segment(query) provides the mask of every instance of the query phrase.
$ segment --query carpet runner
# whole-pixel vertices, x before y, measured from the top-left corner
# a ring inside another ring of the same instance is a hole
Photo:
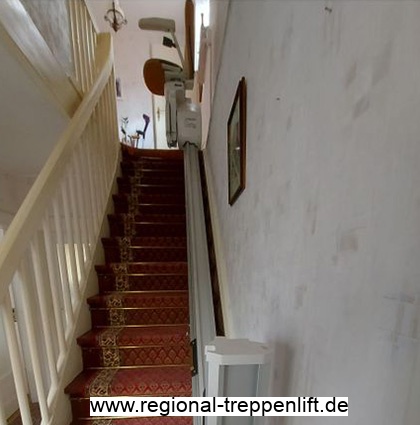
[[[122,146],[122,177],[118,178],[118,193],[114,195],[114,213],[108,216],[110,236],[102,240],[105,253],[105,264],[96,266],[100,293],[88,299],[92,321],[92,329],[77,339],[82,350],[83,370],[65,389],[71,400],[73,417],[73,424],[98,425],[134,425],[138,424],[163,425],[192,425],[192,418],[184,417],[124,418],[93,418],[89,416],[89,396],[192,396],[191,369],[192,358],[189,339],[188,281],[183,157],[181,151],[139,150]]]

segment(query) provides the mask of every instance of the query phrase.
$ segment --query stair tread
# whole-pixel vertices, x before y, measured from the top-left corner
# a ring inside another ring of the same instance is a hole
[[[108,369],[86,370],[81,373],[66,387],[65,392],[74,398],[84,398],[92,396],[190,396],[192,389],[191,372],[189,366],[172,366],[170,367],[154,367],[123,369]]]
[[[87,347],[133,346],[155,346],[167,344],[182,344],[188,341],[188,335],[189,329],[188,325],[180,325],[176,326],[170,326],[130,328],[123,327],[115,328],[93,329],[79,337],[77,341],[79,345]]]

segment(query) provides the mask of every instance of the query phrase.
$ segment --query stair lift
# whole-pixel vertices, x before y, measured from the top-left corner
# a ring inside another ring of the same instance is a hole
[[[176,47],[182,66],[162,59],[148,59],[143,68],[144,81],[149,90],[156,95],[165,96],[166,104],[165,120],[166,124],[166,134],[168,147],[172,148],[177,146],[182,149],[187,143],[195,145],[199,150],[201,146],[202,131],[201,126],[201,108],[190,99],[186,97],[186,90],[191,90],[194,84],[193,49],[189,48],[190,44],[194,42],[194,7],[191,0],[187,0],[185,12],[186,20],[186,43],[185,56],[183,56],[175,33],[175,21],[171,19],[157,18],[144,18],[139,20],[138,25],[143,30],[161,31],[170,34],[171,38],[164,36],[163,43],[166,47]]]

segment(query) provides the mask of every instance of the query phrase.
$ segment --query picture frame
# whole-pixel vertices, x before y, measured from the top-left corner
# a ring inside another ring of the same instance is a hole
[[[245,77],[242,77],[238,84],[236,92],[230,113],[227,125],[227,146],[228,168],[228,203],[232,206],[236,201],[245,188],[246,172],[246,94],[247,94]]]

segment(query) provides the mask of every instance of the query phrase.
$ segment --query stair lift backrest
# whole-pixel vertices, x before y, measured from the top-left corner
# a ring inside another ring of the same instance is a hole
[[[184,81],[185,79],[182,68],[171,62],[161,59],[150,59],[145,62],[143,69],[143,75],[146,86],[152,94],[163,96],[165,83],[174,80],[179,80]]]

